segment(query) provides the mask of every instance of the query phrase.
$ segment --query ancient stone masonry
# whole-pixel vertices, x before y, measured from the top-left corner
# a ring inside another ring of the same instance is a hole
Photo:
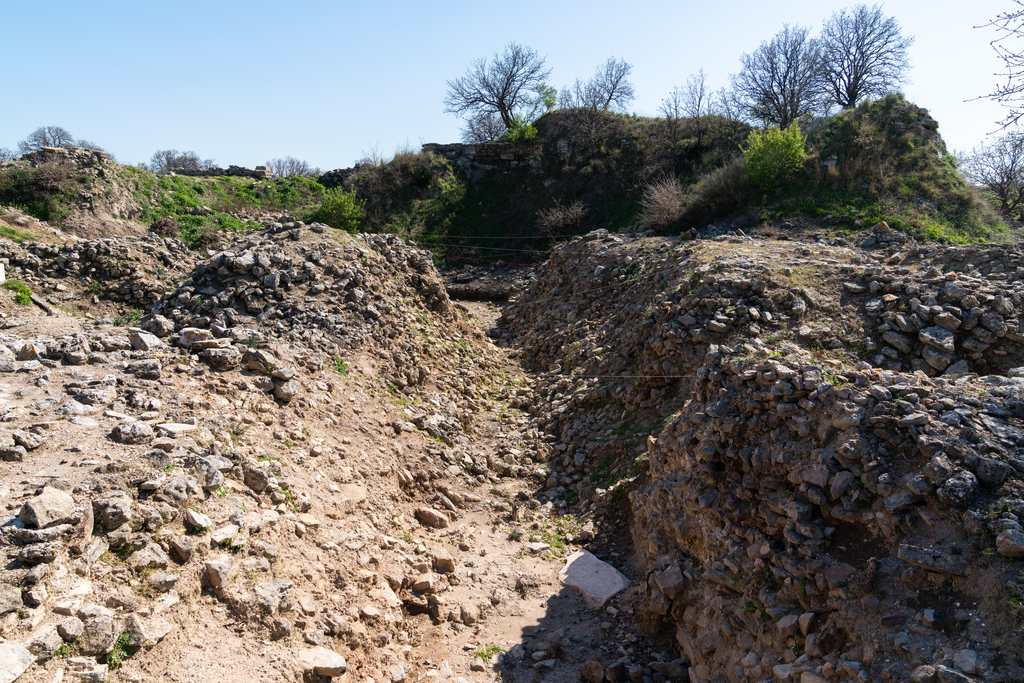
[[[38,164],[65,161],[74,162],[85,167],[107,163],[112,156],[108,153],[91,149],[75,147],[63,147],[59,148],[49,147],[45,147],[25,154],[19,160],[30,162],[34,167]]]
[[[342,186],[349,178],[357,172],[359,167],[341,169],[334,169],[323,174],[316,179],[320,184],[330,188]]]
[[[251,169],[234,165],[230,165],[227,169],[217,167],[206,169],[173,169],[172,173],[179,175],[192,176],[235,176],[248,177],[265,180],[274,178],[269,167],[264,165],[256,166],[255,169]]]

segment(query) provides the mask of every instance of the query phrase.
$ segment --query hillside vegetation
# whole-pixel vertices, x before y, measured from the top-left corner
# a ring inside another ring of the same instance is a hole
[[[368,206],[364,226],[367,230],[401,234],[454,254],[470,250],[489,260],[521,260],[559,238],[597,228],[613,231],[642,227],[669,234],[692,230],[707,234],[736,228],[773,230],[785,223],[805,224],[825,238],[852,238],[858,230],[886,221],[890,227],[922,240],[965,243],[1013,240],[1005,222],[963,178],[927,112],[897,93],[806,125],[806,156],[798,172],[769,194],[751,184],[741,150],[752,129],[746,124],[720,116],[672,119],[639,117],[599,111],[557,111],[537,121],[538,141],[525,147],[527,160],[514,166],[480,165],[460,169],[436,155],[404,153],[387,163],[360,166],[344,183]]]
[[[0,201],[64,229],[90,236],[89,219],[120,223],[121,233],[152,229],[196,247],[210,246],[229,233],[245,232],[286,215],[353,231],[397,234],[411,239],[443,256],[514,262],[535,260],[560,239],[602,227],[614,232],[632,229],[710,235],[735,229],[777,231],[805,228],[824,239],[854,239],[858,230],[883,222],[918,239],[958,243],[1012,241],[1014,236],[981,194],[964,180],[928,113],[896,94],[802,125],[807,145],[795,172],[769,191],[752,183],[744,157],[752,129],[746,124],[718,114],[693,118],[647,118],[589,109],[557,110],[538,119],[536,140],[517,145],[520,161],[510,164],[467,163],[428,153],[400,152],[392,160],[364,163],[344,175],[333,190],[306,176],[265,181],[241,177],[159,176],[142,169],[96,160],[87,149],[47,163],[7,162],[0,172]]]

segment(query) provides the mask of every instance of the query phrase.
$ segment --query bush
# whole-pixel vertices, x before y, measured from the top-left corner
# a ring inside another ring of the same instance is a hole
[[[508,131],[500,140],[501,142],[516,143],[531,142],[536,139],[538,132],[536,127],[528,122],[525,118],[517,115],[515,118],[511,127]]]
[[[582,228],[583,220],[587,213],[587,209],[582,201],[577,200],[566,207],[557,202],[554,207],[542,210],[538,213],[537,226],[545,236],[552,237],[565,236],[578,231]]]
[[[801,169],[807,155],[805,148],[806,137],[800,131],[798,124],[794,122],[784,130],[772,126],[761,131],[753,130],[747,138],[747,146],[743,151],[745,158],[745,168],[751,182],[765,193],[773,193],[797,174]]]
[[[316,214],[316,219],[332,227],[354,233],[359,227],[364,215],[365,201],[357,200],[355,191],[347,192],[340,188],[335,188],[324,192],[324,200]]]
[[[645,188],[640,218],[648,226],[654,228],[664,228],[677,224],[683,214],[687,199],[681,185],[675,177],[668,177],[648,183]]]
[[[688,190],[684,209],[678,221],[684,225],[702,226],[734,211],[753,198],[754,190],[746,170],[744,160],[738,156],[727,164],[707,173]]]
[[[18,305],[27,306],[31,304],[31,289],[21,281],[16,279],[12,279],[4,282],[0,287],[6,290],[14,292],[15,301]]]

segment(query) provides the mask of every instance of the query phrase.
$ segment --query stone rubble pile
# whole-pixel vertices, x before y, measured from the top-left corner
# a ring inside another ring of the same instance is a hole
[[[545,493],[552,500],[579,495],[579,510],[600,513],[620,491],[628,494],[634,546],[648,568],[648,614],[672,624],[683,653],[681,664],[693,681],[734,680],[938,680],[1015,680],[1024,675],[1021,661],[1003,658],[992,639],[1017,628],[1002,596],[978,588],[982,574],[1002,591],[1020,591],[1018,572],[982,563],[981,547],[1013,564],[1023,555],[1024,461],[1017,457],[1024,442],[1024,386],[1018,313],[1021,305],[1020,249],[1011,245],[959,248],[894,244],[875,252],[753,240],[740,235],[687,244],[609,235],[599,230],[552,253],[529,289],[503,310],[501,345],[516,346],[541,376],[528,409],[546,444],[551,465]],[[919,600],[940,588],[976,610],[979,620],[941,600]],[[602,681],[610,663],[596,660],[588,680]]]
[[[75,299],[85,293],[140,308],[148,307],[166,293],[169,283],[185,273],[194,256],[179,239],[161,238],[151,234],[140,237],[116,237],[73,241],[63,244],[48,244],[33,242],[19,244],[6,242],[0,243],[0,260],[8,278],[21,280],[31,288],[55,290],[58,299]]]

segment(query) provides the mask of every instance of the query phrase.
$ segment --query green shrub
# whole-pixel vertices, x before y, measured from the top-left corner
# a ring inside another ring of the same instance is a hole
[[[316,214],[317,220],[338,229],[354,232],[358,229],[363,218],[365,202],[357,199],[355,191],[345,192],[341,187],[325,191],[323,202]]]
[[[806,136],[801,133],[798,124],[795,122],[783,131],[776,127],[770,127],[760,131],[754,129],[748,136],[744,152],[746,172],[751,182],[764,193],[773,193],[790,180],[800,171],[807,156],[805,149]]]
[[[25,284],[19,280],[15,279],[11,279],[5,281],[0,287],[15,293],[15,303],[23,306],[27,306],[31,304],[31,289]]]
[[[516,143],[531,142],[536,139],[538,132],[536,127],[528,122],[525,118],[517,115],[514,119],[511,127],[500,140],[502,142]]]
[[[685,226],[702,227],[708,223],[735,211],[755,197],[755,191],[745,167],[745,161],[738,156],[730,162],[705,174],[687,190],[687,200],[679,222]]]

